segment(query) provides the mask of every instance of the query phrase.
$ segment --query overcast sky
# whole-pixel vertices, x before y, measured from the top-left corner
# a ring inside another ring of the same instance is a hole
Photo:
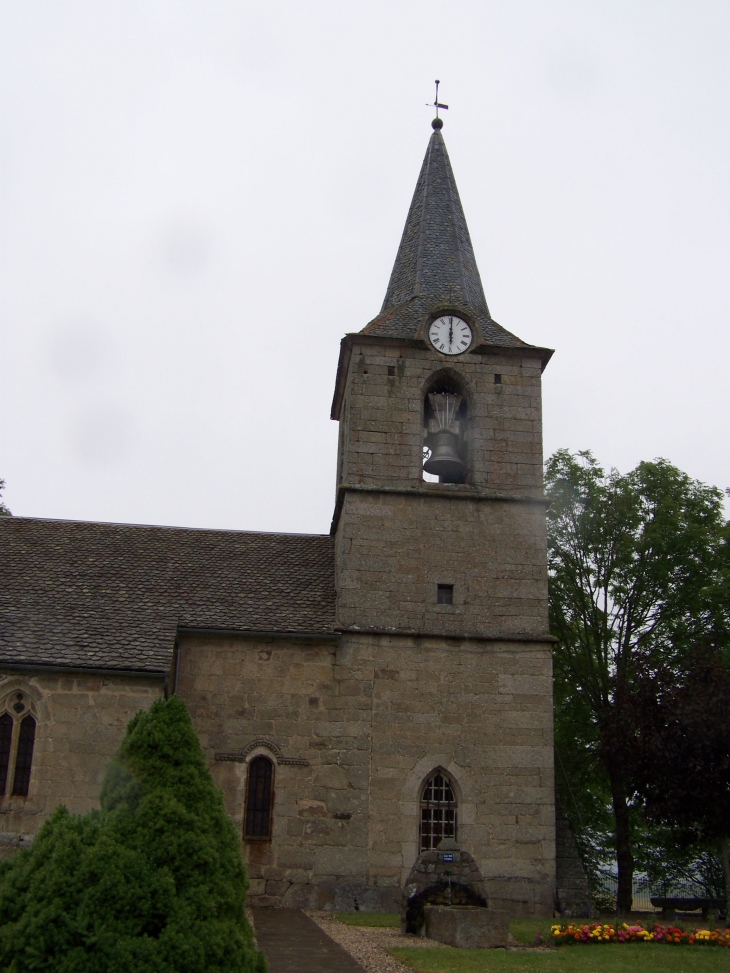
[[[2,309],[0,351],[0,474],[7,482],[5,501],[17,515],[299,532],[327,532],[334,500],[337,425],[328,418],[341,336],[361,329],[379,310],[429,135],[434,77],[442,80],[446,139],[492,315],[526,341],[557,349],[544,375],[544,450],[590,448],[605,465],[624,469],[661,455],[707,483],[730,487],[728,416],[730,197],[728,120],[730,4],[721,0],[421,0],[356,2],[209,0],[3,0],[0,8]]]

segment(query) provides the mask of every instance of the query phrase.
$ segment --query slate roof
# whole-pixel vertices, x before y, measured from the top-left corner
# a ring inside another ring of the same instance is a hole
[[[413,338],[420,324],[431,310],[440,305],[467,310],[481,329],[485,343],[506,347],[526,347],[525,343],[495,322],[491,317],[485,297],[467,225],[444,140],[439,130],[434,130],[429,142],[408,215],[383,305],[380,314],[362,330],[367,334],[398,338]]]
[[[329,536],[274,534],[0,517],[0,663],[153,671],[169,670],[177,627],[317,634],[333,632],[335,608],[333,541]]]

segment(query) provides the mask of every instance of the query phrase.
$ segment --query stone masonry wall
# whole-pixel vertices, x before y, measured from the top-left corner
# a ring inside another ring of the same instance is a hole
[[[338,622],[342,627],[374,628],[462,635],[546,635],[548,631],[545,508],[543,504],[514,501],[455,499],[418,492],[411,495],[349,491],[344,499],[336,539]],[[453,584],[453,605],[437,604],[437,584]]]
[[[475,487],[496,490],[539,492],[542,486],[541,360],[526,349],[521,357],[502,354],[466,354],[451,362],[429,348],[401,348],[394,344],[379,346],[364,344],[354,346],[340,421],[345,424],[340,441],[339,483],[351,484],[413,486],[422,483],[423,411],[425,393],[431,379],[438,374],[453,375],[464,388],[468,411],[466,437],[470,469],[467,483]]]
[[[0,698],[17,689],[30,696],[37,725],[28,798],[7,797],[0,799],[0,846],[10,849],[35,835],[43,821],[62,803],[73,813],[84,813],[97,806],[101,784],[106,764],[119,747],[129,720],[141,709],[148,709],[154,700],[162,696],[163,684],[161,679],[85,675],[21,674],[7,671],[0,674]]]
[[[251,904],[323,908],[397,908],[401,889],[418,855],[419,792],[428,774],[439,765],[451,775],[459,797],[459,844],[474,856],[484,876],[491,904],[502,904],[516,914],[551,914],[554,892],[554,836],[550,647],[543,644],[501,643],[359,635],[343,636],[339,644],[186,635],[181,642],[179,691],[188,704],[215,777],[223,789],[229,813],[242,831],[247,759],[264,752],[276,763],[272,842],[243,842],[251,880]]]

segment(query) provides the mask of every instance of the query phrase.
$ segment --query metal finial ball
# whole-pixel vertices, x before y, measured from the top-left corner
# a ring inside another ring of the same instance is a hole
[[[437,117],[437,118],[433,119],[432,123],[432,128],[435,130],[439,130],[443,128],[443,119]]]

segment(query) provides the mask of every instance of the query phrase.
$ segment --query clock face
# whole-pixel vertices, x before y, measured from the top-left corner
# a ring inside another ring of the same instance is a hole
[[[446,355],[457,355],[467,351],[472,341],[472,331],[468,323],[455,315],[445,315],[434,320],[431,324],[429,330],[429,338],[435,349]]]

